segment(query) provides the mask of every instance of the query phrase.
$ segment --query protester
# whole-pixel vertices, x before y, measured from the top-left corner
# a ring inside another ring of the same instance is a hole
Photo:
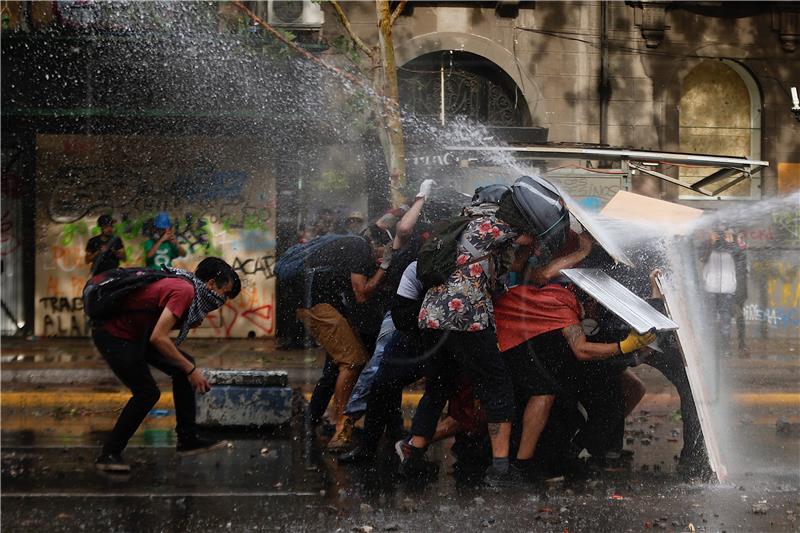
[[[355,235],[359,235],[364,229],[364,224],[365,220],[363,214],[357,210],[353,210],[344,218],[344,233]]]
[[[97,221],[97,225],[100,229],[100,234],[88,240],[86,247],[85,262],[91,265],[91,274],[95,275],[105,271],[119,267],[120,262],[126,260],[126,253],[122,239],[114,234],[114,225],[116,222],[110,214],[104,214],[99,217]]]
[[[706,449],[704,437],[696,406],[676,334],[670,333],[659,336],[659,351],[645,349],[640,361],[659,370],[675,387],[680,399],[680,409],[682,425],[683,446],[679,455],[678,469],[683,475],[709,480],[712,474]],[[659,269],[655,269],[650,273],[651,293],[648,303],[662,313],[666,311],[662,293],[655,279],[662,274]]]
[[[332,396],[334,400],[334,419],[337,431],[327,445],[330,450],[340,450],[350,447],[353,425],[347,424],[342,414],[361,370],[367,361],[369,352],[364,346],[374,345],[378,332],[371,338],[366,326],[369,322],[366,309],[358,308],[375,297],[391,263],[391,253],[384,255],[386,240],[379,240],[387,234],[375,228],[369,238],[350,235],[340,237],[323,245],[308,258],[305,265],[306,298],[297,315],[314,338],[327,351],[323,374],[316,386],[309,404],[305,419],[307,443],[311,441]],[[383,256],[377,269],[375,261]]]
[[[445,404],[455,390],[457,376],[463,368],[475,383],[476,392],[487,417],[493,457],[485,479],[490,485],[499,486],[514,483],[513,473],[509,470],[509,440],[514,412],[512,382],[497,346],[491,295],[501,271],[506,268],[501,259],[515,242],[519,246],[531,246],[535,236],[542,235],[546,229],[540,222],[548,219],[548,227],[557,227],[568,216],[557,192],[548,182],[525,177],[517,181],[509,192],[503,193],[499,209],[486,211],[479,208],[467,208],[466,215],[475,217],[465,227],[457,243],[456,270],[447,276],[445,283],[431,287],[424,298],[419,316],[423,347],[432,354],[428,362],[425,391],[413,419],[411,439],[397,444],[398,452],[402,457],[401,471],[407,476],[427,475],[430,471],[425,456],[425,451],[435,432],[438,419]]]
[[[318,213],[313,225],[313,237],[319,237],[331,233],[333,229],[335,221],[334,212],[328,208],[321,208]]]
[[[394,210],[382,216],[375,225],[391,235],[391,230],[395,232],[390,246],[384,256],[391,256],[391,265],[381,288],[391,300],[400,284],[406,268],[416,257],[420,240],[414,230],[426,200],[435,184],[434,180],[427,179],[423,181],[411,207],[402,214],[402,218],[396,219],[401,211]],[[396,331],[388,305],[383,305],[385,311],[375,345],[375,349],[367,365],[361,373],[344,412],[343,424],[352,427],[367,409],[367,401],[374,378],[380,366],[386,346]],[[395,417],[395,426],[402,424],[402,419]]]
[[[736,322],[739,354],[744,357],[750,356],[750,352],[746,342],[746,323],[744,313],[744,308],[748,295],[748,276],[747,253],[747,244],[744,238],[744,234],[740,232],[736,234],[735,240],[736,248],[733,254],[736,270],[735,313],[734,312]],[[729,230],[732,238],[734,230]]]
[[[737,286],[736,265],[735,256],[739,251],[732,232],[720,227],[711,231],[701,253],[700,259],[703,264],[702,274],[704,289],[708,296],[708,302],[716,316],[719,326],[719,344],[720,354],[724,357],[730,356],[731,328]]]
[[[156,269],[172,266],[172,262],[175,258],[187,256],[187,253],[185,249],[177,240],[174,233],[173,224],[167,212],[159,212],[154,219],[154,226],[157,232],[156,236],[144,242],[143,246],[145,254],[145,266]]]
[[[171,376],[177,424],[177,452],[182,455],[205,452],[221,447],[224,443],[199,437],[195,421],[195,392],[206,393],[211,387],[190,355],[178,348],[179,343],[187,337],[190,328],[198,327],[206,315],[222,306],[227,299],[237,297],[241,287],[238,275],[224,260],[214,257],[209,257],[200,262],[194,273],[172,268],[174,276],[161,279],[136,290],[122,301],[119,312],[111,318],[93,326],[92,337],[96,347],[113,372],[133,394],[123,409],[96,462],[98,470],[126,473],[130,468],[121,455],[128,442],[160,397],[160,392],[148,366],[152,366]],[[175,341],[169,337],[173,329],[179,329],[179,335]]]

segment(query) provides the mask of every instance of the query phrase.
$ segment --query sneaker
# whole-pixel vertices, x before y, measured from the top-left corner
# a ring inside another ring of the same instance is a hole
[[[376,457],[376,453],[368,451],[361,446],[359,446],[350,451],[340,455],[337,458],[337,462],[344,464],[369,463],[373,462]]]
[[[187,456],[196,455],[209,452],[227,447],[229,443],[227,440],[220,440],[206,439],[195,436],[190,438],[179,439],[176,449],[178,456]]]
[[[400,474],[407,479],[417,479],[424,480],[433,478],[437,476],[439,468],[436,464],[428,460],[425,454],[425,450],[411,446],[408,440],[400,440],[395,445],[395,450],[400,459]]]
[[[354,420],[346,415],[343,419],[341,427],[334,435],[328,443],[326,447],[326,451],[331,452],[342,452],[349,449],[352,444],[352,440],[354,424]]]
[[[103,453],[95,460],[95,465],[98,470],[106,472],[121,472],[126,473],[131,471],[130,466],[122,459],[121,454],[107,453]]]
[[[495,488],[502,488],[521,487],[524,483],[524,478],[523,473],[516,465],[510,465],[508,469],[504,472],[501,472],[495,469],[494,465],[490,465],[487,469],[484,478],[484,483],[490,487]]]

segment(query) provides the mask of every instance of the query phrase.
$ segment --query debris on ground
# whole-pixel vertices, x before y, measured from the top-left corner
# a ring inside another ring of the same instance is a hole
[[[765,500],[762,500],[757,503],[751,505],[751,512],[754,514],[766,514],[769,510],[769,506]]]
[[[374,511],[373,507],[370,505],[365,503],[361,503],[360,506],[360,512],[363,513],[373,513]]]

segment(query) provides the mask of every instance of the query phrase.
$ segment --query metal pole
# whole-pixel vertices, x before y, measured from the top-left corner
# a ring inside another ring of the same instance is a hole
[[[599,143],[602,145],[608,145],[608,104],[610,95],[609,72],[608,42],[607,27],[607,16],[608,6],[606,0],[600,0],[600,42],[601,48],[599,94],[600,100],[600,119]]]

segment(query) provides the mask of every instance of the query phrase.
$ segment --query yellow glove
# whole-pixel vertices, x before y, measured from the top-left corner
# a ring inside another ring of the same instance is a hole
[[[656,333],[652,331],[644,334],[639,334],[632,330],[626,338],[618,343],[621,353],[624,354],[630,353],[642,348],[650,344],[656,340]]]

